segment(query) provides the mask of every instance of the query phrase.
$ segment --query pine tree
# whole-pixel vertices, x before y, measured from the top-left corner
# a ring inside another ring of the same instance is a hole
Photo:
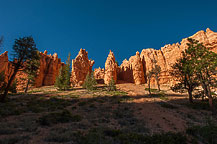
[[[64,90],[64,91],[69,89],[71,87],[70,76],[71,78],[70,65],[70,59],[71,61],[70,57],[70,53],[69,55],[66,63],[66,65],[62,66],[60,69],[59,74],[56,79],[55,84],[56,88],[57,86],[59,90]]]
[[[160,92],[160,86],[159,79],[161,71],[161,68],[158,64],[157,66],[157,62],[154,58],[154,60],[152,60],[152,62],[154,65],[152,69],[152,74],[153,74],[155,79],[157,83],[158,89]]]
[[[189,41],[188,46],[189,47],[186,51],[187,54],[192,57],[192,60],[194,64],[194,70],[197,79],[200,83],[204,91],[204,93],[208,98],[210,107],[214,115],[215,113],[216,115],[216,110],[214,105],[213,102],[213,98],[211,89],[213,88],[213,89],[217,88],[217,82],[216,78],[217,74],[217,54],[211,51],[207,48],[201,43],[199,43],[199,41],[189,38],[188,41]]]
[[[150,82],[151,84],[151,79],[153,75],[154,74],[152,70],[148,72],[147,75],[148,81],[148,85],[149,95],[151,95],[151,86]]]
[[[40,68],[40,56],[38,51],[37,56],[35,56],[35,59],[31,59],[26,61],[26,63],[24,71],[28,76],[28,78],[25,90],[24,92],[27,93],[29,85],[30,84],[34,84],[35,80],[36,76],[37,77],[39,66]]]
[[[187,49],[186,51],[182,52],[182,57],[178,60],[177,61],[172,67],[173,69],[170,73],[175,79],[178,83],[171,87],[172,90],[176,92],[182,92],[187,89],[189,97],[189,102],[192,103],[193,103],[193,94],[192,94],[194,90],[199,84],[196,78],[194,68],[194,63],[191,56],[188,56],[186,53]]]
[[[109,82],[108,87],[108,91],[116,91],[115,80],[113,78],[113,76]]]
[[[24,68],[24,65],[25,61],[30,60],[28,59],[34,60],[37,55],[38,49],[37,51],[36,45],[33,38],[30,36],[31,37],[26,37],[20,38],[15,40],[15,44],[13,46],[13,51],[14,61],[12,62],[13,68],[13,72],[10,78],[9,79],[4,91],[4,94],[1,96],[0,101],[3,102],[5,101],[9,90],[12,83],[15,78],[15,77],[17,73],[20,69]]]
[[[84,88],[88,90],[92,90],[96,89],[96,87],[97,83],[95,79],[94,74],[92,71],[90,75],[89,72],[86,76],[84,83],[82,86]]]

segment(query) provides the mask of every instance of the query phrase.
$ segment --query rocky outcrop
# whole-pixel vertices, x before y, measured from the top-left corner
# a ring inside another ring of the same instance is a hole
[[[143,66],[142,61],[140,57],[140,56],[139,52],[136,52],[136,55],[131,57],[129,60],[130,64],[132,68],[133,74],[133,79],[135,84],[143,84],[145,83],[144,74]]]
[[[181,41],[181,43],[170,44],[166,45],[159,50],[156,50],[151,48],[147,49],[143,49],[140,55],[140,57],[142,61],[143,69],[145,77],[145,81],[147,79],[146,74],[152,69],[153,65],[153,61],[154,59],[161,68],[160,80],[160,84],[166,84],[173,85],[175,82],[171,76],[169,74],[172,69],[172,65],[174,65],[177,60],[181,57],[182,53],[187,47],[187,42],[188,44],[187,38],[186,38]],[[205,30],[207,31],[200,31],[189,37],[195,39],[202,43],[208,48],[212,51],[217,53],[217,34],[209,29],[209,28]],[[132,76],[133,69],[130,65],[130,61],[124,60],[120,67],[121,71],[118,75],[118,79],[123,80],[128,82],[132,82]],[[151,81],[152,84],[156,84],[156,82],[153,78]]]
[[[8,52],[7,51],[5,52],[4,53],[0,55],[0,72],[3,72],[4,70],[5,76],[6,78],[8,75],[8,69],[9,65],[8,56]]]
[[[135,56],[130,57],[129,61],[128,61],[125,59],[122,64],[121,64],[119,73],[118,74],[118,79],[137,84],[144,84],[145,82],[145,78],[143,65],[142,60],[140,57],[140,55],[138,51]]]
[[[100,68],[95,68],[94,71],[94,75],[95,79],[104,79],[105,74],[105,70],[106,69],[102,68],[98,67]]]
[[[62,65],[64,65],[61,61],[61,59],[59,59],[57,54],[56,53],[52,55],[47,55],[47,51],[45,49],[44,53],[40,52],[40,66],[38,75],[36,79],[36,87],[45,86],[53,85],[55,82],[56,78],[58,75],[60,69]]]
[[[92,67],[94,63],[94,61],[93,60],[89,60],[88,57],[88,52],[84,49],[80,49],[80,50],[77,56],[73,61],[72,59],[72,73],[71,80],[74,86],[81,86],[83,84],[87,74],[92,72]]]
[[[109,84],[109,82],[111,81],[112,77],[115,82],[116,84],[117,78],[117,70],[118,66],[115,60],[115,57],[112,51],[110,49],[110,52],[105,63],[105,71],[104,82],[105,84]]]

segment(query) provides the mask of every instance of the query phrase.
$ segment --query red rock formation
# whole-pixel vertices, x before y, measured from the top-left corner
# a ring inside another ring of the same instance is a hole
[[[145,76],[152,68],[154,58],[157,62],[157,63],[161,68],[160,80],[160,84],[166,84],[173,85],[175,81],[173,79],[169,74],[169,73],[172,69],[172,65],[174,65],[177,59],[181,58],[181,52],[185,50],[187,47],[187,42],[188,44],[187,38],[186,38],[182,40],[180,44],[178,43],[170,45],[166,45],[159,50],[151,49],[152,48],[147,49],[143,49],[140,56],[142,60],[143,65],[143,69]],[[200,31],[189,38],[191,38],[195,39],[201,42],[212,51],[217,53],[217,33],[216,33],[212,31],[208,28],[206,31]],[[130,82],[132,81],[132,77],[129,76],[130,73],[132,73],[132,69],[128,61],[123,61],[122,65],[120,66],[121,70],[121,71],[118,75],[118,79],[119,79]],[[155,80],[153,78],[151,81],[152,84],[156,84]]]
[[[105,71],[104,82],[105,84],[109,84],[109,83],[111,80],[113,78],[116,84],[117,78],[117,68],[118,68],[117,64],[115,60],[115,55],[114,57],[113,51],[112,53],[110,49],[110,52],[105,63]]]
[[[95,79],[104,79],[105,72],[104,68],[102,68],[98,67],[100,68],[95,68],[94,71],[94,75]]]
[[[8,68],[9,64],[8,57],[8,52],[7,51],[5,52],[4,53],[0,55],[0,72],[4,71],[5,73],[6,78],[8,74]]]
[[[80,49],[80,50],[77,56],[73,61],[72,59],[72,73],[71,80],[73,84],[73,85],[77,86],[81,86],[83,84],[87,74],[92,72],[92,67],[94,63],[94,61],[88,59],[88,52],[84,49]]]
[[[132,67],[133,75],[134,83],[140,85],[138,84],[143,84],[145,83],[144,74],[142,60],[141,60],[139,52],[136,52],[136,55],[131,57],[129,60],[130,64]]]
[[[140,55],[138,51],[135,56],[130,57],[129,61],[128,61],[125,59],[122,64],[121,64],[119,73],[118,74],[118,79],[121,80],[128,82],[131,82],[137,84],[143,84],[145,83],[145,79],[143,66],[142,59],[141,60]]]
[[[38,75],[36,79],[36,87],[52,85],[54,84],[57,76],[58,76],[59,70],[60,69],[62,65],[64,65],[61,61],[61,59],[59,59],[57,53],[53,54],[53,56],[49,55],[47,55],[47,51],[44,51],[44,53],[40,52],[40,66]]]

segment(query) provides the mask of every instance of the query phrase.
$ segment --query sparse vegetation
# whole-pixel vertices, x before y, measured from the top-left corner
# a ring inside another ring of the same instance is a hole
[[[15,40],[15,45],[14,43],[13,49],[14,55],[13,53],[14,59],[14,61],[12,63],[13,68],[13,72],[10,78],[9,79],[4,91],[4,93],[5,94],[1,95],[0,100],[1,102],[5,102],[6,98],[8,94],[8,92],[13,81],[14,80],[17,73],[21,68],[25,68],[24,65],[25,61],[30,60],[30,61],[36,59],[38,51],[36,47],[36,45],[33,38],[30,36],[31,37],[26,37],[20,38]]]
[[[70,54],[69,54],[66,64],[67,65],[64,65],[60,68],[59,73],[59,74],[56,79],[55,84],[56,87],[58,87],[58,90],[63,90],[63,91],[67,90],[71,87],[70,76],[71,78],[70,65],[71,61]]]
[[[116,91],[116,88],[114,79],[113,76],[109,82],[108,87],[108,91]]]
[[[97,89],[96,88],[96,85],[97,83],[94,76],[93,72],[90,73],[92,74],[87,74],[86,78],[84,82],[83,87],[84,88],[90,91],[93,90]]]
[[[208,120],[206,125],[204,126],[194,126],[190,127],[186,130],[187,134],[188,134],[194,137],[197,144],[198,143],[207,143],[212,144],[217,143],[217,127],[216,123],[211,120]]]
[[[81,116],[77,115],[73,116],[68,110],[64,110],[60,112],[56,112],[50,113],[39,118],[38,123],[39,121],[40,125],[46,126],[50,126],[54,124],[63,123],[72,122],[76,122],[81,121],[82,117],[81,119]]]

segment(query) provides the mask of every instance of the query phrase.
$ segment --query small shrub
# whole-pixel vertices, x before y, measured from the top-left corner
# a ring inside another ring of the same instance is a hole
[[[49,134],[45,139],[45,141],[50,142],[55,142],[62,143],[72,141],[72,137],[74,136],[74,131],[73,133],[72,129],[68,128],[54,128],[53,130],[52,128]]]
[[[208,143],[212,144],[217,143],[217,125],[213,123],[215,122],[209,121],[208,122],[205,126],[195,126],[189,127],[186,131],[186,133],[192,136],[201,143],[201,142],[204,143]]]
[[[115,84],[115,80],[114,82],[113,76],[109,82],[108,87],[108,91],[116,91],[117,90]]]
[[[85,80],[83,85],[81,86],[84,88],[90,91],[93,90],[97,89],[96,88],[97,83],[93,74],[93,72],[90,74],[88,73]]]
[[[172,109],[176,109],[179,108],[175,106],[168,103],[162,102],[157,103],[161,105],[161,107]]]
[[[39,118],[38,122],[42,125],[47,126],[49,126],[53,124],[62,123],[73,122],[77,122],[81,120],[81,117],[77,116],[79,115],[73,116],[68,110],[64,110],[61,112],[50,113]]]
[[[151,87],[150,91],[153,92],[158,92],[158,89],[152,89]],[[146,91],[149,91],[149,88],[145,88]]]

